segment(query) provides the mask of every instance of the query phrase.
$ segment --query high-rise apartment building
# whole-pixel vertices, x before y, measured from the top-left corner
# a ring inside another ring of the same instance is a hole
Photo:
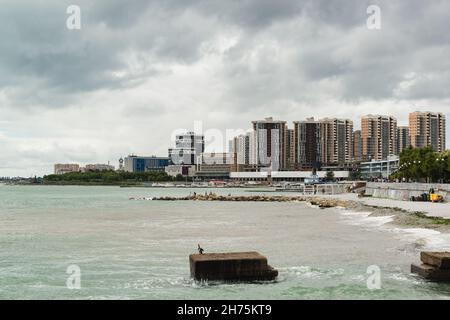
[[[244,165],[248,165],[250,162],[250,134],[242,134],[233,138],[230,142],[230,147],[229,149],[232,156],[234,166],[233,169],[235,171],[241,171],[240,168]]]
[[[414,112],[409,115],[409,120],[410,142],[412,147],[417,148],[428,146],[432,146],[436,152],[441,152],[445,151],[446,141],[446,122],[445,115],[441,113],[423,112]]]
[[[397,129],[397,154],[400,154],[403,150],[408,148],[410,145],[410,140],[409,127],[405,126],[399,126]]]
[[[321,163],[324,165],[337,165],[341,166],[351,162],[353,153],[353,122],[347,119],[325,118],[320,120],[320,147]]]
[[[366,161],[375,160],[379,161],[387,159],[388,156],[397,154],[397,121],[394,117],[378,115],[368,115],[361,118],[362,158]]]
[[[303,170],[310,170],[314,168],[320,168],[321,156],[321,146],[320,131],[321,127],[320,122],[314,120],[314,118],[308,118],[304,121],[295,121],[294,124],[294,161],[296,169]]]
[[[295,169],[295,162],[296,164],[295,157],[295,140],[296,142],[294,129],[287,129],[286,132],[286,141],[287,165],[287,169],[291,170]]]
[[[362,139],[361,130],[355,130],[353,133],[353,161],[358,162],[362,161]]]
[[[258,121],[252,121],[256,141],[256,165],[263,167],[271,167],[272,171],[285,170],[287,167],[287,146],[286,142],[287,134],[287,128],[286,121],[277,121],[271,117]]]

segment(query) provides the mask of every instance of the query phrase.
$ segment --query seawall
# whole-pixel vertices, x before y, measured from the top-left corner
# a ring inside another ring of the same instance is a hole
[[[417,183],[383,183],[367,182],[365,194],[369,195],[375,198],[385,198],[399,200],[409,200],[411,196],[418,196],[424,193],[428,193],[432,187],[435,191],[435,192],[443,196],[446,201],[450,201],[450,184]]]

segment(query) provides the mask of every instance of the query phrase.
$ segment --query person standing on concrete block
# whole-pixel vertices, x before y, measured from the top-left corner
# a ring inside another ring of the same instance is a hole
[[[202,249],[198,243],[198,250],[199,254],[203,254],[204,250],[203,247]]]

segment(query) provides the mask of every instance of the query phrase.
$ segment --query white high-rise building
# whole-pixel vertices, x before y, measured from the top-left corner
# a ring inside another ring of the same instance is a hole
[[[256,133],[253,131],[246,134],[248,135],[249,149],[249,156],[248,154],[249,164],[252,165],[256,165],[257,163],[257,146]]]
[[[175,148],[169,148],[168,152],[171,160],[173,164],[178,165],[184,164],[185,165],[192,165],[197,164],[198,158],[205,150],[205,144],[203,135],[198,135],[193,132],[188,132],[184,134],[177,135],[175,139]]]
[[[233,155],[235,164],[240,165],[248,165],[249,163],[249,135],[247,134],[242,134],[230,140],[230,153]]]

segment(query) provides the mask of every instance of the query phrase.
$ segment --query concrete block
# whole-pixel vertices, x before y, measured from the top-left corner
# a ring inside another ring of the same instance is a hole
[[[450,252],[427,252],[423,251],[422,253],[421,251],[421,261],[425,264],[437,267],[439,269],[450,269]]]
[[[279,272],[267,264],[267,258],[256,252],[237,252],[235,253],[219,253],[193,254],[189,256],[190,262],[190,268],[191,276],[197,280],[239,281],[274,280]]]
[[[412,264],[411,267],[411,272],[419,275],[426,279],[434,281],[450,282],[450,270],[442,270],[430,265],[424,264],[419,265],[417,264]]]

